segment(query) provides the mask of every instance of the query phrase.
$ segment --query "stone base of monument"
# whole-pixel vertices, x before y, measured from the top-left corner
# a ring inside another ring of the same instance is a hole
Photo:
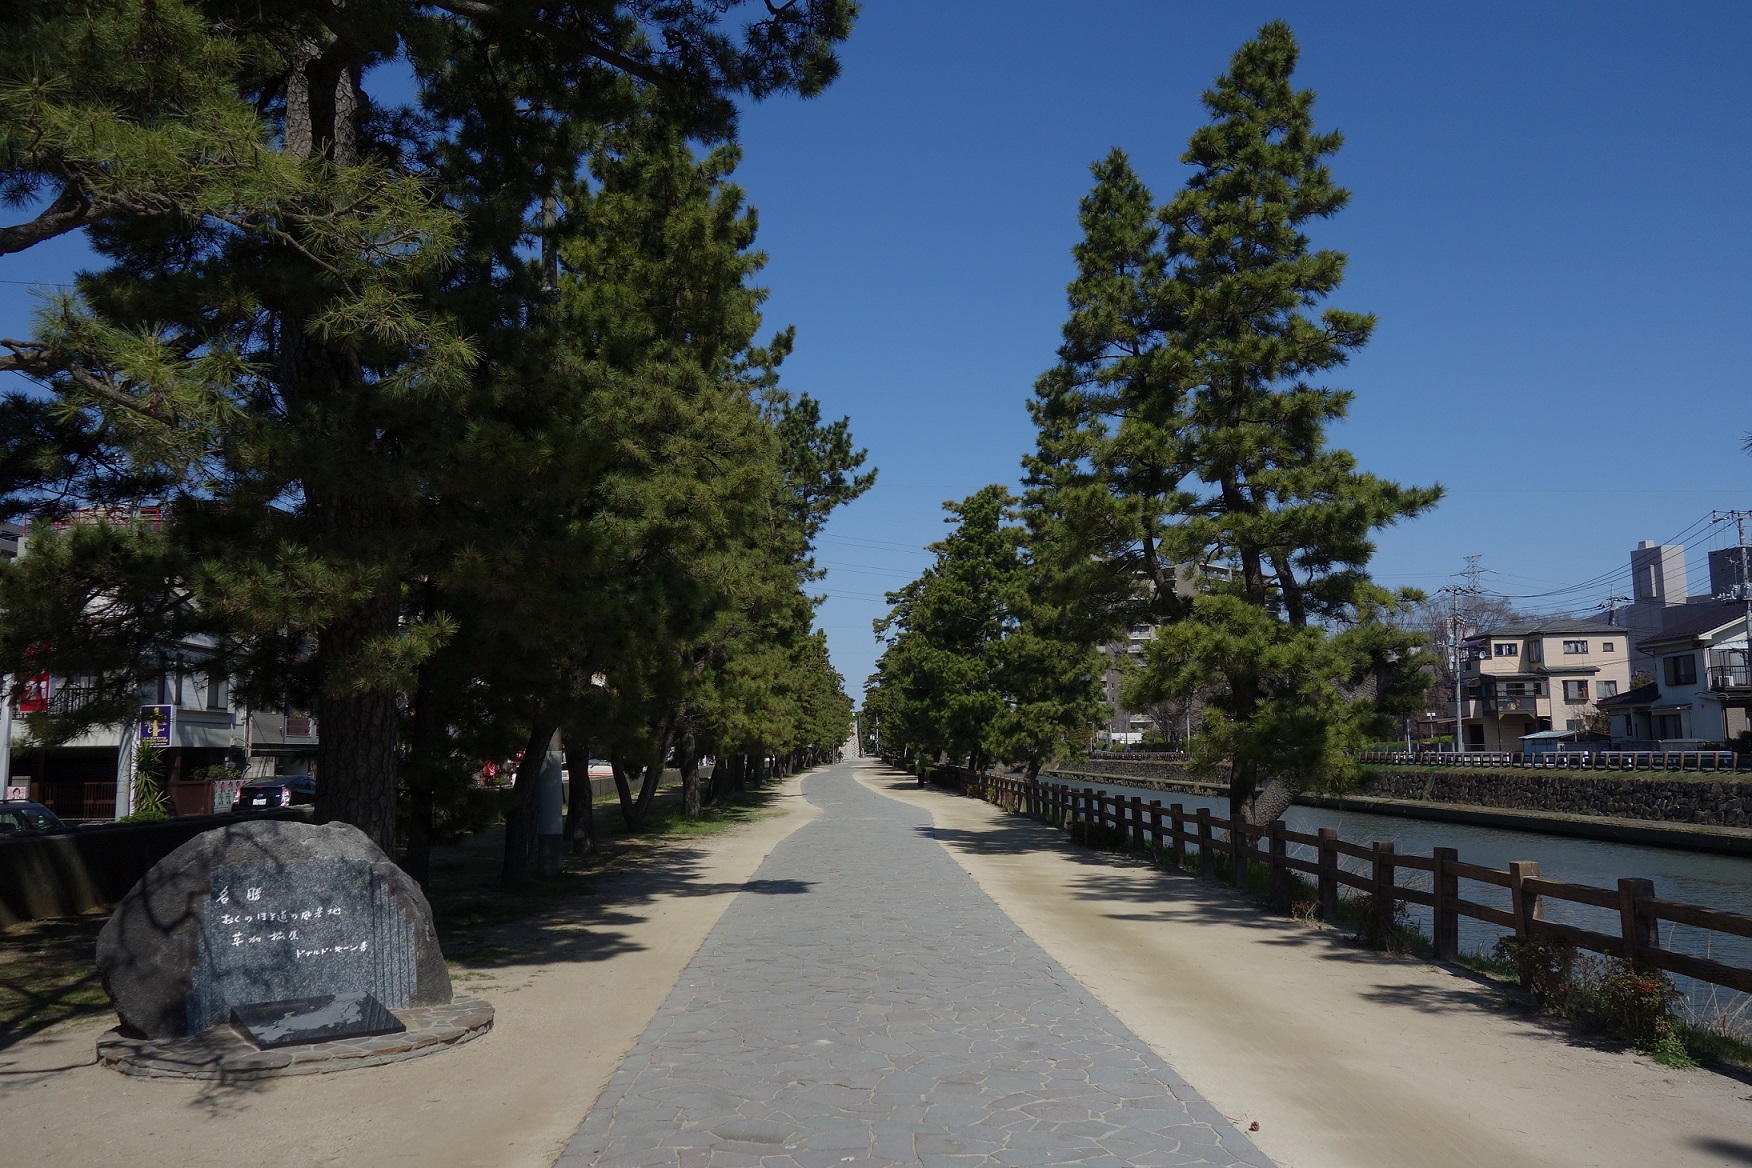
[[[194,1036],[154,1039],[125,1037],[119,1028],[106,1032],[96,1044],[99,1062],[132,1076],[232,1081],[332,1072],[397,1062],[443,1051],[481,1036],[492,1028],[494,1008],[481,999],[458,995],[447,1005],[411,1007],[390,1011],[405,1027],[405,1031],[264,1049],[252,1042],[243,1027],[233,1022],[217,1024]]]

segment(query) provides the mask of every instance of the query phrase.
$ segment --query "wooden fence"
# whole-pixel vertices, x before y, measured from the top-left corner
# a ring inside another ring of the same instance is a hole
[[[1230,855],[1234,882],[1244,886],[1250,862],[1265,865],[1269,899],[1279,911],[1290,908],[1294,873],[1312,878],[1322,919],[1337,921],[1341,887],[1364,893],[1384,932],[1400,903],[1430,908],[1436,957],[1450,961],[1458,956],[1461,916],[1511,929],[1518,937],[1544,938],[1752,994],[1752,970],[1661,947],[1659,922],[1666,921],[1741,938],[1752,938],[1752,917],[1661,899],[1649,879],[1621,878],[1614,890],[1541,878],[1536,862],[1513,862],[1506,871],[1462,862],[1455,848],[1436,848],[1429,857],[1395,852],[1392,842],[1376,842],[1367,847],[1339,839],[1336,828],[1320,828],[1315,835],[1288,830],[1280,820],[1263,827],[1217,817],[1204,807],[1188,813],[1182,805],[1106,793],[1093,789],[994,774],[965,776],[966,790],[1014,811],[1064,825],[1092,825],[1122,834],[1133,851],[1151,849],[1170,862],[1213,877],[1219,849]],[[1546,919],[1546,900],[1567,901],[1618,913],[1617,933],[1594,931]],[[1460,897],[1461,879],[1504,888],[1509,892],[1510,909],[1491,907]],[[1431,873],[1430,891],[1402,886],[1397,879],[1403,870]],[[1315,849],[1314,861],[1287,854],[1292,844]],[[1367,862],[1364,872],[1345,869],[1341,857]]]
[[[1630,751],[1595,750],[1574,752],[1422,751],[1363,751],[1358,761],[1368,764],[1495,768],[1576,769],[1587,770],[1727,772],[1752,768],[1752,756],[1716,750],[1664,751],[1646,750]]]

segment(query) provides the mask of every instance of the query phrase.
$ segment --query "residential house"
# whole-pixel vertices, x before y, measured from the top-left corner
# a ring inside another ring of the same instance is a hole
[[[1653,680],[1601,705],[1602,712],[1611,715],[1614,744],[1623,749],[1692,749],[1744,740],[1752,730],[1748,712],[1752,704],[1752,671],[1748,667],[1748,633],[1752,626],[1752,603],[1737,601],[1712,605],[1690,613],[1683,620],[1638,643],[1637,649],[1653,663]]]
[[[1545,731],[1587,731],[1598,721],[1597,703],[1629,690],[1631,648],[1624,628],[1599,622],[1563,618],[1506,625],[1464,639],[1460,678],[1462,694],[1461,710],[1463,743],[1468,750],[1522,751],[1524,736]]]

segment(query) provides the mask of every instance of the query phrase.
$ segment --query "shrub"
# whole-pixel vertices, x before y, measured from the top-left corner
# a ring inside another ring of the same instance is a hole
[[[1577,971],[1577,952],[1573,945],[1542,938],[1525,938],[1505,936],[1496,943],[1494,956],[1512,967],[1521,986],[1542,1006],[1559,1007],[1571,995]]]
[[[1682,997],[1669,978],[1660,971],[1638,968],[1623,962],[1610,962],[1594,987],[1595,1006],[1602,1027],[1620,1039],[1647,1053],[1658,1055],[1684,1051],[1679,1041],[1677,1008]]]

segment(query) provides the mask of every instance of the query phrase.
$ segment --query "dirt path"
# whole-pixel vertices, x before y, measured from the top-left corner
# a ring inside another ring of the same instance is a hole
[[[488,999],[498,1011],[493,1033],[462,1048],[403,1064],[343,1073],[227,1085],[132,1079],[92,1064],[95,1038],[111,1021],[59,1028],[0,1048],[0,1163],[24,1166],[169,1165],[335,1166],[413,1164],[451,1168],[549,1168],[736,893],[779,841],[818,813],[800,797],[795,778],[784,784],[774,804],[781,812],[705,841],[667,849],[649,869],[604,878],[599,895],[560,918],[504,931],[502,943],[513,953],[487,974],[462,975],[456,988]]]
[[[979,801],[919,790],[911,779],[868,765],[859,774],[866,786],[931,812],[938,840],[1004,911],[1241,1129],[1258,1121],[1253,1140],[1284,1168],[1619,1168],[1752,1165],[1752,1085],[1711,1072],[1671,1070],[1635,1055],[1582,1046],[1533,1019],[1499,1008],[1494,990],[1433,966],[1371,954],[1325,932],[1262,916],[1221,887],[1067,845],[1059,833]]]

